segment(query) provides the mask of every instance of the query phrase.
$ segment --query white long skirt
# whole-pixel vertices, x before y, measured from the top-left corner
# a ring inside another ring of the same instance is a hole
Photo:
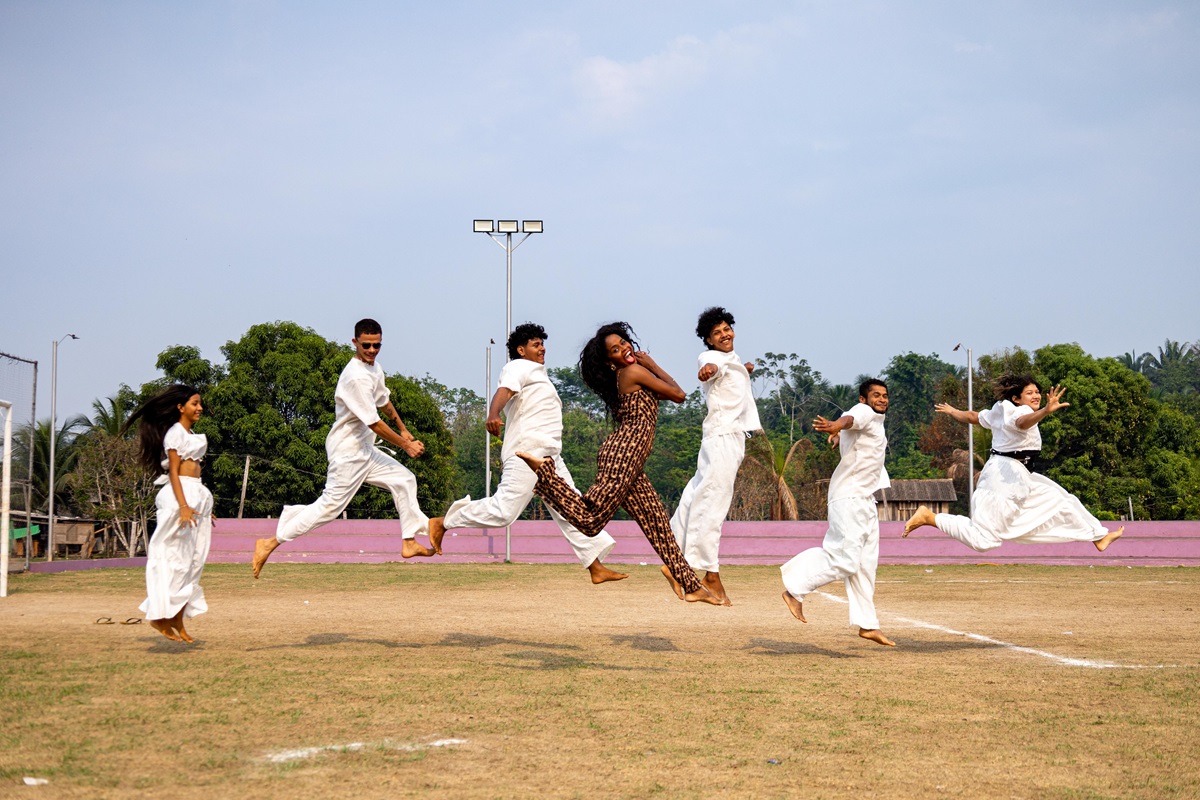
[[[982,469],[974,497],[973,517],[945,514],[936,514],[936,527],[976,551],[984,552],[997,548],[1006,541],[1037,543],[1093,542],[1102,539],[1108,532],[1078,499],[1046,476],[1031,472],[1019,461],[1001,456],[992,456]]]
[[[147,597],[139,608],[149,620],[171,619],[183,608],[185,619],[207,612],[208,608],[200,581],[211,543],[213,496],[198,478],[180,476],[184,497],[195,512],[195,525],[187,527],[180,525],[179,507],[170,483],[165,484],[156,495],[156,527],[148,544],[146,572]]]
[[[501,480],[494,494],[490,497],[472,501],[469,495],[454,502],[445,514],[444,523],[446,528],[498,528],[507,526],[517,519],[533,498],[537,476],[519,457],[513,456],[504,462]],[[593,537],[586,536],[562,517],[555,509],[547,505],[551,516],[557,524],[582,565],[587,567],[597,560],[603,560],[616,545],[612,535],[603,530]],[[561,456],[554,455],[555,472],[574,490],[575,484]],[[534,455],[545,457],[544,451],[531,450]]]

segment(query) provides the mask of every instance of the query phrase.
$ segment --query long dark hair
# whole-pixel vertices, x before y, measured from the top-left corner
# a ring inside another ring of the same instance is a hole
[[[121,430],[122,436],[136,421],[141,420],[138,427],[139,459],[146,469],[153,472],[161,471],[161,464],[164,454],[163,441],[166,433],[181,417],[179,406],[187,403],[192,396],[200,394],[196,388],[182,384],[173,384],[161,390],[143,403],[128,419]]]
[[[616,371],[609,360],[605,340],[609,335],[616,334],[630,343],[636,351],[638,347],[632,328],[626,322],[618,321],[601,326],[590,340],[584,346],[578,359],[578,368],[584,382],[604,403],[610,417],[615,417],[619,402]]]
[[[1015,398],[1019,398],[1026,387],[1032,384],[1041,392],[1042,388],[1032,376],[1027,374],[1019,375],[1004,375],[998,381],[996,387],[997,399],[1008,400],[1015,403]]]

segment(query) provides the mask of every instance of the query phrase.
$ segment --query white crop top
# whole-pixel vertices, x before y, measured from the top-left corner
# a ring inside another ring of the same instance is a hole
[[[207,440],[205,434],[196,434],[190,432],[177,422],[166,433],[163,444],[164,452],[164,458],[161,465],[164,472],[168,470],[169,464],[168,452],[173,450],[177,452],[181,461],[185,460],[200,461],[204,458],[207,448]]]

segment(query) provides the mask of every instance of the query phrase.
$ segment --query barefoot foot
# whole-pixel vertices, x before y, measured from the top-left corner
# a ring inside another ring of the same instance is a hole
[[[707,589],[702,585],[700,589],[694,592],[688,593],[683,595],[683,599],[687,602],[703,602],[718,606],[722,605],[721,599],[715,596]]]
[[[783,599],[788,607],[791,614],[798,620],[807,624],[807,620],[803,614],[802,603],[785,590],[782,594]]]
[[[431,546],[436,554],[442,555],[442,542],[445,532],[444,517],[434,517],[429,520],[429,537]]]
[[[514,454],[520,458],[536,473],[548,459],[535,457],[523,451],[518,451]]]
[[[170,625],[181,640],[188,643],[194,642],[194,640],[185,630],[183,622],[185,609],[181,609],[170,621]]]
[[[881,645],[892,647],[897,646],[894,642],[884,635],[880,629],[860,629],[859,636],[865,639],[873,641]]]
[[[622,580],[628,577],[628,574],[616,572],[603,565],[598,559],[591,563],[588,567],[592,583],[597,585],[605,582]]]
[[[164,619],[149,620],[149,625],[165,637],[173,641],[181,641],[180,637],[176,634],[170,623],[170,620]]]
[[[431,557],[436,554],[434,550],[426,547],[417,542],[415,538],[407,538],[403,540],[402,549],[402,558],[425,557]]]
[[[253,576],[255,579],[259,578],[262,569],[272,552],[281,544],[275,537],[257,540],[255,544],[255,549],[252,564]]]
[[[936,515],[927,507],[922,504],[906,523],[902,537],[907,537],[912,531],[924,526],[936,526]]]
[[[716,597],[721,600],[722,606],[732,606],[732,603],[724,588],[720,578],[719,572],[711,571],[707,573],[702,581],[705,587]]]
[[[668,581],[672,589],[679,599],[684,600],[685,596],[681,585],[676,580],[667,567],[664,565],[660,568],[663,575]]]
[[[1108,532],[1100,541],[1093,542],[1098,551],[1103,552],[1117,539],[1123,535],[1124,525],[1116,530]]]

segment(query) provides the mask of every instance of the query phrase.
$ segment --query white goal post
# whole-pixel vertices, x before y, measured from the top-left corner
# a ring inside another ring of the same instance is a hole
[[[2,478],[0,478],[0,526],[0,537],[0,597],[7,597],[10,541],[11,464],[12,412],[12,402],[0,399],[0,412],[4,416],[3,433],[3,455]]]

